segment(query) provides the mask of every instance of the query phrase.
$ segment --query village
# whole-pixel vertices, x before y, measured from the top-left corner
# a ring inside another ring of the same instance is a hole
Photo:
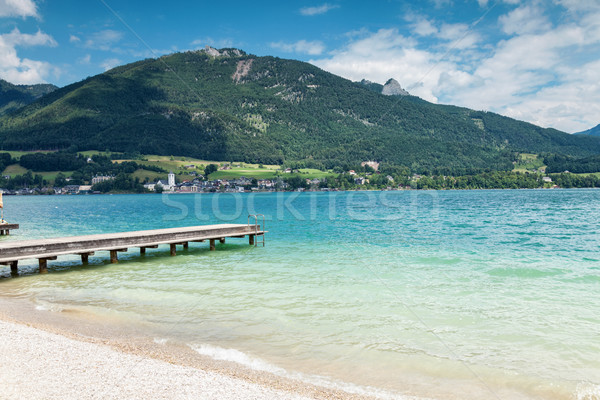
[[[191,179],[177,182],[175,173],[170,172],[165,180],[160,180],[142,185],[148,193],[205,193],[224,192],[231,193],[287,191],[291,190],[302,191],[326,191],[335,190],[323,186],[327,182],[326,178],[304,179],[305,187],[293,188],[283,178],[271,179],[259,179],[242,177],[235,179],[225,179],[205,180],[201,174]],[[101,194],[102,192],[94,189],[96,184],[115,179],[115,176],[95,176],[89,185],[80,185],[68,184],[62,187],[22,188],[15,190],[3,190],[5,195],[35,195],[39,194],[70,195]],[[360,177],[355,179],[356,184],[363,184],[368,181],[364,178]]]

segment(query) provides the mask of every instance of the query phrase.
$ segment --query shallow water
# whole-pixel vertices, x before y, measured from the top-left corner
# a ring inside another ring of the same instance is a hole
[[[181,341],[212,357],[230,359],[259,369],[381,396],[412,395],[438,398],[566,398],[595,399],[600,397],[600,281],[600,190],[500,190],[496,191],[439,191],[316,193],[5,197],[5,219],[22,225],[8,240],[232,222],[246,223],[248,213],[263,212],[267,217],[266,247],[251,248],[244,239],[233,239],[209,253],[206,244],[190,244],[190,249],[170,258],[167,247],[151,250],[142,258],[136,248],[121,256],[119,265],[108,264],[108,255],[100,252],[83,267],[76,256],[49,262],[49,275],[38,276],[35,260],[19,264],[23,277],[11,280],[8,267],[0,267],[0,294],[27,299],[48,310],[77,309],[112,318],[152,333],[159,340]]]

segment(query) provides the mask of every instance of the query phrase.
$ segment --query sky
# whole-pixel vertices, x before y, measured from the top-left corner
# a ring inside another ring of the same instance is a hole
[[[546,127],[551,127],[571,133],[588,129],[600,123],[600,0],[348,0],[228,1],[84,0],[0,0],[0,78],[16,84],[49,83],[64,86],[103,72],[118,65],[175,52],[201,49],[208,45],[218,48],[234,47],[259,56],[270,55],[309,62],[327,71],[355,81],[365,79],[382,84],[394,77],[409,92],[431,102],[456,105],[498,113]]]

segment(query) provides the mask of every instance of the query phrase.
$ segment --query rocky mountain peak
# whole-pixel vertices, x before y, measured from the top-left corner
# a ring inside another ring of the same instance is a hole
[[[383,87],[382,92],[383,95],[394,95],[405,96],[409,95],[409,93],[401,87],[401,85],[394,79],[392,78],[387,81]]]
[[[207,45],[204,49],[198,51],[203,52],[212,57],[239,57],[245,55],[246,53],[238,49],[230,48],[232,49],[217,49]]]

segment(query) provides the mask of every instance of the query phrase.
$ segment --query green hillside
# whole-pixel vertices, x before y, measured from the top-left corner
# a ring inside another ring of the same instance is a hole
[[[495,114],[479,112],[457,107],[435,105],[412,96],[383,96],[371,87],[335,76],[307,63],[270,57],[258,57],[233,49],[222,49],[216,57],[205,51],[179,53],[129,64],[57,90],[16,112],[0,119],[0,147],[4,150],[36,150],[53,149],[100,150],[194,157],[198,159],[273,164],[295,161],[298,166],[327,168],[352,166],[368,159],[408,167],[415,172],[459,174],[488,170],[512,170],[517,151],[532,153],[548,152],[580,157],[600,154],[600,138],[569,135],[555,130],[541,128]]]
[[[3,115],[12,112],[29,104],[46,94],[47,94],[57,89],[56,86],[48,84],[24,85],[14,85],[4,80],[0,79],[0,115]]]
[[[600,136],[600,124],[598,125],[585,131],[575,133],[575,135],[583,135]]]

